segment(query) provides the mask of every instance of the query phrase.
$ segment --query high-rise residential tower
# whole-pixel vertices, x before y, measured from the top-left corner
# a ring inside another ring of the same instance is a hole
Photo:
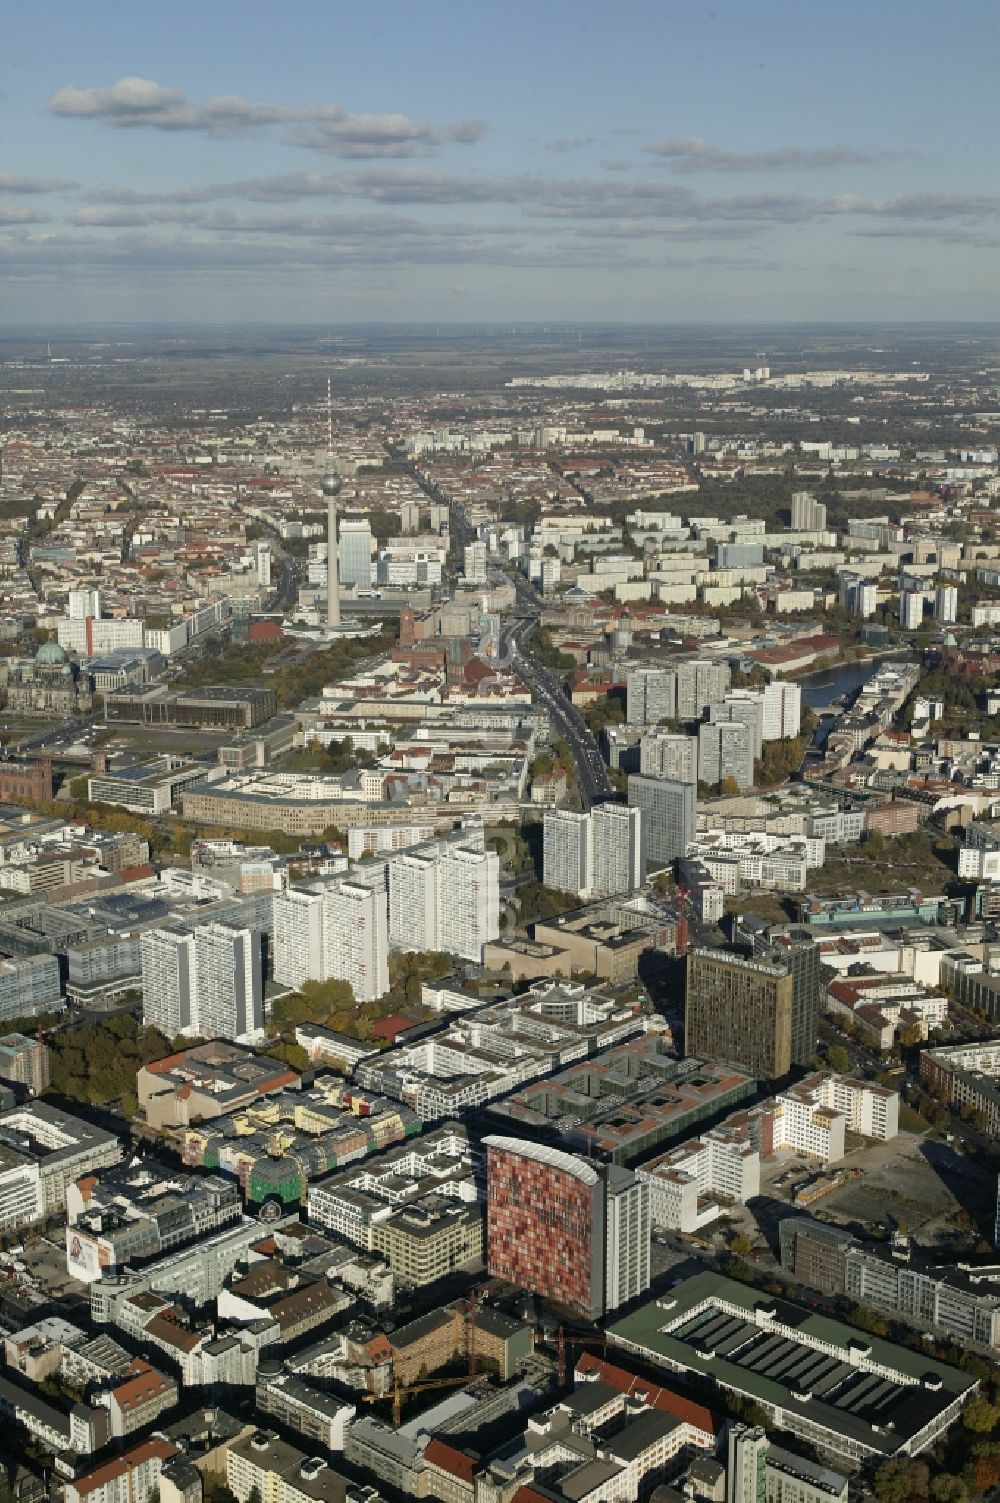
[[[194,1012],[194,935],[190,932],[166,928],[145,930],[140,941],[141,973],[144,1024],[155,1027],[169,1038],[191,1028]]]
[[[140,942],[144,1023],[155,1026],[169,1036],[185,1031],[207,1038],[236,1040],[252,1035],[263,1028],[263,971],[260,933],[254,929],[212,921],[190,930],[163,928],[145,931]]]
[[[264,1024],[261,937],[257,930],[214,922],[200,926],[194,931],[195,951],[194,1023],[198,1033],[207,1038],[241,1039],[262,1030]]]
[[[567,809],[558,808],[545,811],[543,823],[543,885],[558,891],[570,892],[582,897],[589,895],[592,882],[593,824],[590,815]]]
[[[641,809],[607,802],[596,806],[590,816],[592,827],[592,870],[591,887],[595,896],[632,892],[641,886],[645,878],[645,857],[643,849]]]
[[[636,668],[629,672],[626,680],[627,718],[630,725],[656,725],[665,720],[671,720],[677,715],[676,698],[676,677],[672,669],[658,668]]]
[[[728,780],[733,780],[741,791],[753,787],[753,766],[754,758],[751,728],[743,720],[714,719],[699,726],[699,781],[714,787]]]
[[[366,1002],[382,997],[389,988],[388,969],[387,898],[384,889],[345,879],[303,889],[289,889],[274,896],[274,974],[277,981],[300,988],[304,981],[345,980],[351,985],[356,1002]]]
[[[639,771],[643,774],[674,779],[695,784],[698,779],[698,742],[696,737],[662,730],[655,730],[641,737],[639,751]]]

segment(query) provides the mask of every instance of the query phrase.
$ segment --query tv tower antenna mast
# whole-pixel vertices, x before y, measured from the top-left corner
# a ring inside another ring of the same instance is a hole
[[[337,517],[337,499],[342,489],[343,482],[335,464],[333,452],[333,424],[331,380],[328,376],[326,402],[326,432],[327,442],[326,471],[321,480],[321,492],[327,498],[328,514],[328,571],[327,626],[331,629],[339,629],[341,623],[339,589],[339,559]]]

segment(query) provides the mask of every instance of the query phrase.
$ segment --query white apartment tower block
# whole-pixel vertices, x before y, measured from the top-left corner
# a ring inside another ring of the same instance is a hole
[[[365,1002],[379,998],[389,990],[388,963],[388,922],[386,893],[360,884],[345,881],[330,888],[323,894],[324,917],[325,968],[328,977],[346,981],[351,985],[356,1001]]]
[[[645,872],[645,861],[642,843],[642,816],[638,808],[615,804],[597,805],[589,817],[592,825],[592,849],[593,853],[591,886],[594,894],[600,896],[635,891],[643,884]]]
[[[764,742],[797,737],[801,728],[801,685],[776,678],[763,689],[763,718],[762,733]]]
[[[195,996],[196,1030],[201,1037],[239,1039],[253,1035],[264,1027],[263,984],[260,935],[256,931],[220,923],[210,923],[195,930]]]
[[[326,980],[323,934],[323,895],[317,890],[291,888],[276,894],[274,901],[273,973],[275,981],[299,989],[306,980]]]
[[[194,938],[192,933],[162,928],[145,931],[140,944],[144,1024],[157,1028],[169,1038],[191,1028],[194,982]]]
[[[263,1027],[263,976],[260,935],[256,930],[215,922],[186,931],[163,928],[145,932],[140,943],[144,1022],[169,1035],[185,1032],[201,1037],[237,1040],[254,1035]]]
[[[389,862],[389,943],[393,948],[405,950],[444,951],[481,963],[483,946],[499,937],[499,858],[496,852],[439,842],[421,849],[394,855]]]
[[[274,979],[299,988],[306,981],[344,980],[350,984],[357,1002],[376,1000],[388,990],[388,926],[386,892],[361,883],[343,880],[323,886],[289,890],[276,895],[274,910]]]
[[[557,891],[570,892],[582,897],[589,895],[592,879],[593,841],[593,827],[590,815],[566,809],[554,809],[545,812],[543,827],[543,884]]]
[[[651,1238],[649,1186],[630,1172],[614,1166],[608,1166],[606,1183],[605,1310],[616,1309],[646,1292],[650,1284],[650,1252]]]
[[[640,772],[645,775],[664,777],[695,784],[698,778],[698,742],[696,737],[659,730],[645,735],[640,739]]]
[[[453,848],[445,852],[441,868],[439,911],[439,943],[433,947],[481,963],[484,946],[499,937],[499,857],[495,851],[481,851]]]

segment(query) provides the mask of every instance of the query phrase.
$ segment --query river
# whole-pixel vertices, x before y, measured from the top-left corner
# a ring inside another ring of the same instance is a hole
[[[802,689],[802,704],[813,709],[821,709],[829,706],[841,695],[854,693],[872,676],[878,665],[878,659],[868,659],[861,661],[847,663],[796,678]]]

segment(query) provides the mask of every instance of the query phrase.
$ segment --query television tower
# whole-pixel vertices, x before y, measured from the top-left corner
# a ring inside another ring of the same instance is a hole
[[[332,397],[330,378],[327,382],[327,467],[321,481],[321,491],[328,501],[328,587],[327,626],[332,629],[340,628],[339,561],[337,518],[337,499],[342,489],[342,480],[335,466],[333,450]]]

